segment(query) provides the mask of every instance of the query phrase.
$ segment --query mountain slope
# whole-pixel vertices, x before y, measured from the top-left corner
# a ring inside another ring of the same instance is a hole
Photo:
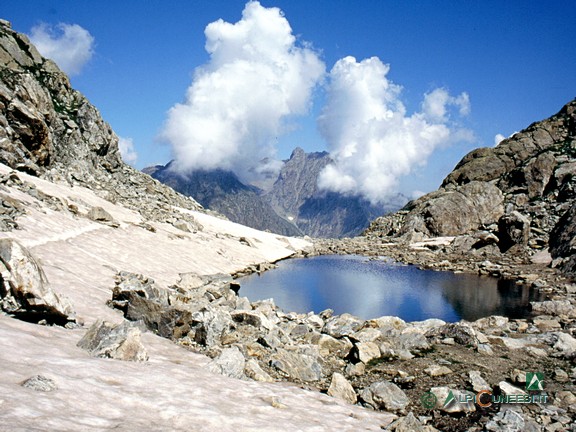
[[[257,188],[244,185],[232,172],[221,170],[206,171],[202,170],[183,175],[171,171],[171,164],[164,166],[157,166],[144,169],[146,173],[184,195],[192,197],[205,207],[220,213],[235,222],[261,230],[267,230],[283,235],[296,236],[303,235],[294,225],[277,215],[267,202],[261,197]]]
[[[201,209],[200,205],[123,163],[118,148],[118,139],[110,127],[101,117],[97,109],[80,93],[71,87],[68,77],[50,60],[43,58],[25,35],[14,32],[6,22],[1,22],[0,30],[0,162],[12,168],[56,181],[64,181],[72,185],[87,186],[106,199],[121,203],[140,212],[151,220],[167,220],[171,217],[166,211],[166,206],[174,205],[191,210]],[[150,200],[142,200],[143,195],[155,197]]]
[[[535,123],[502,142],[494,148],[479,148],[466,155],[446,178],[438,190],[409,203],[402,211],[392,216],[377,219],[366,232],[368,236],[394,235],[406,239],[416,240],[439,236],[460,236],[464,235],[491,238],[490,242],[497,243],[500,252],[532,253],[550,248],[557,265],[573,266],[574,247],[567,244],[570,235],[560,234],[566,230],[574,231],[574,208],[576,197],[576,99],[564,106],[558,113],[547,119]]]

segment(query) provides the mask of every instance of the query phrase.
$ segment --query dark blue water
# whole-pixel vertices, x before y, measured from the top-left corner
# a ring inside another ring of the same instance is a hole
[[[365,257],[330,255],[299,259],[292,259],[280,262],[277,269],[270,270],[259,276],[255,274],[239,279],[241,286],[239,294],[253,301],[273,298],[276,304],[286,311],[305,313],[310,311],[319,312],[330,307],[338,314],[347,312],[365,319],[389,315],[398,316],[407,321],[413,321],[431,318],[439,318],[448,322],[454,322],[461,319],[472,320],[491,315],[501,315],[516,319],[529,315],[529,302],[539,300],[537,291],[513,282],[489,277],[418,269],[414,266],[401,265],[385,259],[371,260]]]

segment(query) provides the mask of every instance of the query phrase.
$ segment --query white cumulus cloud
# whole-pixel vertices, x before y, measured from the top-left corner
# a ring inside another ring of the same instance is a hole
[[[327,103],[318,119],[319,128],[326,140],[335,163],[326,167],[319,177],[319,187],[337,192],[362,195],[374,202],[383,201],[394,193],[400,177],[409,174],[415,166],[423,165],[432,152],[438,147],[459,139],[470,139],[470,132],[452,126],[451,108],[456,108],[456,115],[466,115],[470,109],[469,97],[466,93],[453,97],[444,89],[437,89],[425,95],[420,112],[409,115],[400,99],[402,88],[387,78],[390,67],[374,57],[359,62],[353,57],[347,57],[338,61],[331,70],[327,90]]]
[[[138,157],[137,153],[134,146],[133,139],[131,138],[127,138],[119,137],[118,147],[122,157],[123,161],[131,165],[135,163]]]
[[[66,73],[71,76],[78,75],[86,64],[93,57],[94,38],[88,31],[79,25],[73,24],[60,23],[55,26],[51,26],[47,24],[41,24],[31,29],[30,39],[43,56],[52,59]]]
[[[287,20],[279,8],[265,8],[256,1],[247,2],[239,22],[231,23],[220,20],[210,23],[205,30],[206,42],[205,47],[210,56],[209,62],[196,70],[192,85],[188,88],[185,102],[172,107],[169,111],[161,136],[172,145],[176,168],[181,171],[220,168],[233,170],[243,181],[252,181],[262,171],[277,169],[278,165],[274,158],[276,138],[288,130],[286,123],[292,116],[306,114],[310,107],[312,91],[325,73],[325,67],[315,51],[305,44],[298,43]],[[270,167],[257,165],[262,160],[270,160]]]

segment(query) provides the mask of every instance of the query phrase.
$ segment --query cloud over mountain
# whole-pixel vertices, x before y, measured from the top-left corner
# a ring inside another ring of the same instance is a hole
[[[389,66],[375,56],[358,62],[354,57],[349,56],[338,61],[331,70],[327,87],[327,102],[318,120],[319,127],[326,140],[335,163],[326,167],[320,176],[319,186],[324,189],[343,193],[363,195],[373,202],[383,201],[393,192],[399,178],[410,173],[415,166],[422,165],[436,148],[454,141],[470,139],[471,133],[454,125],[451,120],[454,110],[458,116],[468,114],[470,107],[468,95],[464,93],[454,97],[444,88],[436,89],[425,95],[419,112],[408,114],[400,98],[402,88],[388,79]]]
[[[161,136],[172,145],[176,168],[181,171],[221,168],[234,171],[243,181],[250,181],[263,170],[278,169],[278,163],[274,159],[276,138],[286,130],[286,123],[292,116],[306,114],[310,108],[312,91],[325,72],[325,67],[315,51],[306,44],[298,43],[287,20],[278,8],[264,8],[256,0],[246,4],[241,20],[233,24],[220,20],[210,23],[205,30],[206,42],[205,47],[210,56],[208,63],[196,69],[193,81],[187,92],[185,101],[170,108]],[[271,166],[253,166],[264,158],[270,158]]]
[[[51,59],[56,62],[61,69],[70,76],[78,75],[86,64],[93,56],[94,38],[88,31],[79,25],[73,24],[60,23],[54,26],[43,23],[32,28],[29,36],[32,42],[43,56]]]
[[[118,145],[119,150],[124,161],[125,162],[133,166],[138,158],[138,155],[135,149],[134,143],[132,138],[117,137],[119,138]]]

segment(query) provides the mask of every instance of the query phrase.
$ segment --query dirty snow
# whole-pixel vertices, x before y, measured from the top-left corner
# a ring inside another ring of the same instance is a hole
[[[270,431],[379,430],[395,417],[349,405],[314,391],[305,390],[293,385],[277,383],[269,384],[236,380],[211,373],[203,368],[210,360],[147,332],[143,336],[143,342],[151,358],[145,364],[93,358],[75,346],[88,326],[99,318],[119,323],[123,319],[120,313],[107,307],[105,303],[111,296],[114,275],[119,270],[142,273],[165,285],[177,282],[179,273],[190,272],[205,274],[234,272],[251,264],[282,259],[291,255],[294,250],[311,246],[305,240],[284,237],[255,230],[201,213],[190,212],[205,228],[197,233],[186,233],[164,223],[152,223],[158,232],[153,233],[136,225],[143,220],[138,213],[99,198],[88,189],[51,183],[18,172],[21,179],[35,184],[40,191],[78,205],[81,213],[86,213],[90,206],[102,206],[121,226],[114,228],[65,212],[50,210],[25,193],[10,188],[9,195],[27,203],[27,215],[18,219],[21,229],[0,235],[20,240],[39,259],[54,290],[70,299],[84,328],[72,330],[34,325],[0,315],[0,431],[141,431]],[[43,375],[56,381],[59,390],[45,393],[21,387],[20,383],[33,375]],[[246,237],[255,247],[240,243],[240,237]],[[0,173],[10,172],[5,166],[0,166]]]

